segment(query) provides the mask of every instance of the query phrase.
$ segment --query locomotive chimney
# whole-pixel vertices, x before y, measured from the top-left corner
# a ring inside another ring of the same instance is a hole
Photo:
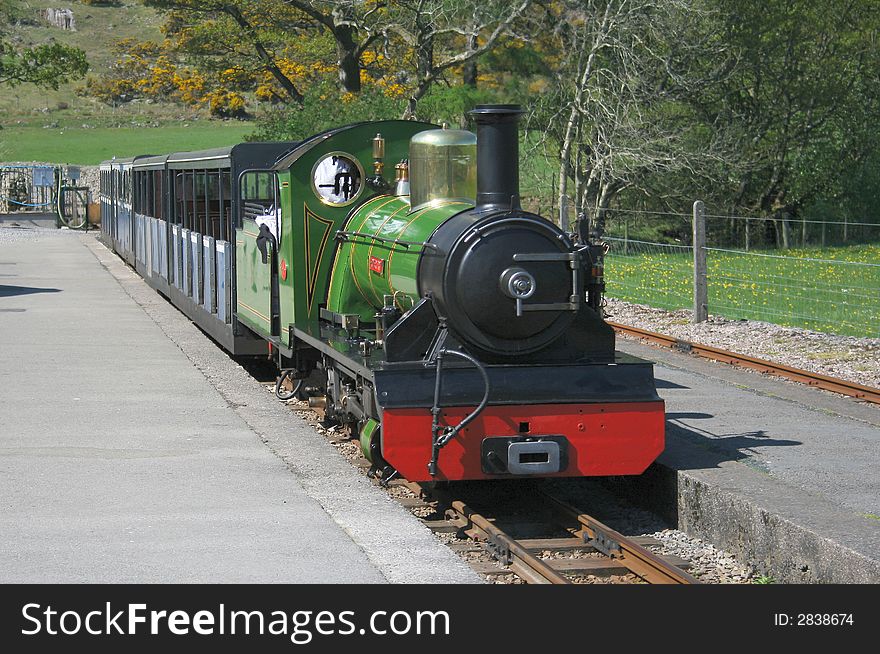
[[[520,208],[519,187],[518,120],[523,111],[519,105],[479,105],[470,112],[477,125],[477,187],[476,204],[478,209],[503,209]]]

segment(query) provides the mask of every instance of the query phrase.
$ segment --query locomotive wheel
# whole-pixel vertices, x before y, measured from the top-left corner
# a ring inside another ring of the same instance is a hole
[[[377,463],[380,467],[385,464],[381,456],[381,425],[374,428],[376,429],[369,430],[364,424],[359,431],[359,439],[363,456],[376,467]]]

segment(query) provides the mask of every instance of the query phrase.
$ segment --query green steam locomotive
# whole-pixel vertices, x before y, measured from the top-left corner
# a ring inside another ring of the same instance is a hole
[[[471,111],[477,133],[410,121],[366,122],[330,130],[299,143],[248,143],[213,151],[111,160],[101,165],[102,230],[107,244],[234,356],[270,356],[280,369],[276,391],[283,399],[288,384],[329,421],[347,425],[383,481],[400,474],[413,481],[639,474],[661,453],[664,443],[664,405],[656,392],[652,364],[615,351],[613,330],[602,320],[603,246],[581,235],[565,233],[551,222],[520,207],[517,121],[522,110],[512,105],[484,105]]]

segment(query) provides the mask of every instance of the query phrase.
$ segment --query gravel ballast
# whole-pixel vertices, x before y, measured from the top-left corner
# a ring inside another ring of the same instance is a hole
[[[713,315],[705,322],[693,324],[689,310],[668,311],[609,298],[606,310],[607,318],[614,322],[663,334],[686,341],[743,354],[873,387],[880,387],[880,338],[861,338],[828,334],[752,320],[733,320]]]

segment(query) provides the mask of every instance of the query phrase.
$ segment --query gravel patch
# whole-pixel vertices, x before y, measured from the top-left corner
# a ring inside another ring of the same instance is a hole
[[[652,548],[657,554],[678,556],[688,561],[691,565],[690,573],[705,583],[726,584],[736,584],[753,583],[761,577],[752,566],[740,564],[732,554],[725,552],[710,544],[676,529],[665,529],[660,531],[648,534],[661,542],[660,547]]]
[[[873,387],[880,387],[880,338],[863,338],[834,335],[750,320],[734,320],[712,315],[707,322],[695,324],[690,323],[691,312],[687,310],[668,311],[608,298],[607,317],[615,322],[660,333],[683,340],[719,348],[834,377]]]
[[[25,241],[33,241],[45,238],[55,238],[61,236],[69,236],[72,232],[67,228],[57,229],[53,228],[27,227],[20,224],[15,221],[0,223],[0,245]]]

